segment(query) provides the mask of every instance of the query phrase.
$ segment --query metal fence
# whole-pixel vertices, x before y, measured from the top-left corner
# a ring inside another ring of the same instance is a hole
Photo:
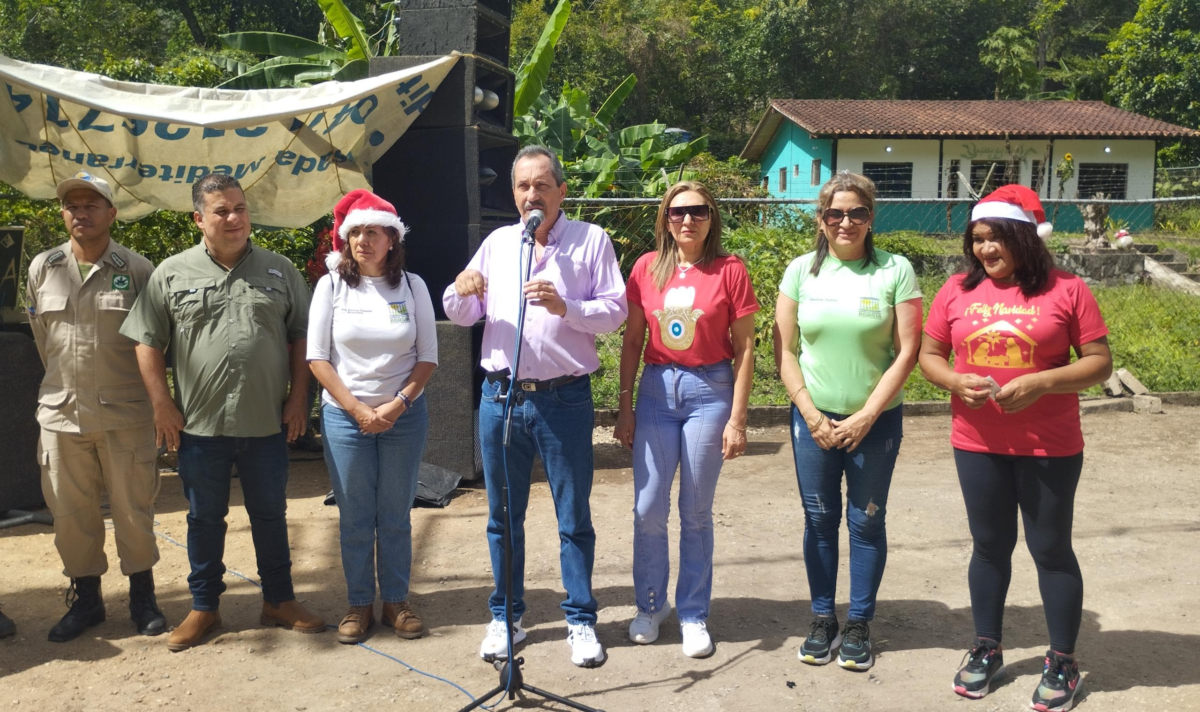
[[[1047,241],[1060,266],[1087,279],[1109,325],[1116,366],[1128,368],[1153,391],[1200,390],[1200,196],[1182,196],[1143,200],[1043,200],[1056,232]],[[787,403],[774,371],[771,327],[779,279],[790,260],[812,249],[815,232],[815,200],[718,199],[724,227],[723,244],[746,261],[762,308],[757,320],[757,367],[752,403]],[[876,207],[875,245],[909,257],[917,269],[927,305],[950,273],[958,270],[972,200],[880,199]],[[654,222],[660,200],[650,198],[568,199],[563,206],[570,217],[602,225],[613,239],[625,275],[639,256],[654,249]],[[594,380],[597,407],[616,407],[621,339],[620,332],[600,337],[601,367]],[[909,382],[910,398],[945,398],[915,375]],[[1099,241],[1090,242],[1083,231],[1085,210],[1102,229]],[[1127,248],[1116,247],[1115,237],[1121,229],[1129,232],[1135,244]]]

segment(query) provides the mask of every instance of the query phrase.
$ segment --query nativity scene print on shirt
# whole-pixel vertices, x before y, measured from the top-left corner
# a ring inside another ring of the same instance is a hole
[[[968,363],[973,366],[1009,369],[1035,369],[1034,353],[1038,343],[1027,332],[1035,328],[1040,310],[1037,306],[1010,306],[997,304],[989,305],[976,303],[965,309],[964,317],[976,317],[970,324],[982,327],[965,337],[963,344]],[[1008,318],[992,321],[996,315],[1002,315]]]

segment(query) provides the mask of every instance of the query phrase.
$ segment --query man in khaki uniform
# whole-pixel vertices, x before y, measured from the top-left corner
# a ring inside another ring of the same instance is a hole
[[[294,600],[286,516],[288,444],[305,431],[309,409],[306,348],[309,289],[288,258],[250,244],[251,219],[245,195],[235,178],[212,173],[193,184],[194,219],[204,238],[201,243],[164,261],[150,280],[120,331],[138,342],[136,354],[153,407],[156,438],[179,452],[179,475],[189,506],[187,538],[193,611],[171,634],[167,648],[176,652],[198,644],[221,623],[218,600],[225,589],[223,557],[232,468],[236,466],[253,539],[264,601],[259,622],[307,633],[324,632],[326,623]],[[173,364],[174,398],[167,388],[165,369],[168,353]]]
[[[46,372],[39,391],[37,417],[42,429],[39,444],[43,492],[54,519],[55,543],[71,583],[68,595],[71,610],[48,632],[50,642],[67,642],[106,619],[99,579],[109,566],[104,551],[105,525],[101,507],[102,494],[107,490],[122,572],[130,578],[130,612],[140,634],[157,636],[166,630],[166,621],[156,604],[152,568],[160,558],[153,529],[153,505],[159,489],[152,407],[138,369],[133,340],[118,333],[123,321],[154,270],[152,262],[111,240],[110,228],[117,214],[107,182],[82,172],[58,185],[57,191],[70,241],[36,256],[28,267],[27,294],[33,332]]]

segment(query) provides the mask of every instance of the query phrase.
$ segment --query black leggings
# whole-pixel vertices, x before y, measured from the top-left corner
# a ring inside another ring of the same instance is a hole
[[[1012,456],[954,450],[954,455],[974,545],[968,576],[976,635],[1000,641],[1005,601],[1011,578],[1011,557],[1018,537],[1017,512],[1021,513],[1028,548],[1037,567],[1040,591],[1052,649],[1063,654],[1073,654],[1082,616],[1083,580],[1071,542],[1074,497],[1082,469],[1083,453],[1066,457]]]

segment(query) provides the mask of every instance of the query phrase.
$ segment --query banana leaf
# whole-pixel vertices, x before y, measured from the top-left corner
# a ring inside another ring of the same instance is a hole
[[[304,38],[281,33],[256,31],[221,34],[218,38],[229,48],[242,50],[258,54],[322,60],[334,60],[345,61],[347,57],[346,53]]]
[[[222,83],[218,88],[243,90],[299,87],[328,80],[332,77],[336,67],[332,62],[327,65],[318,65],[307,63],[295,63],[270,66],[251,71]]]
[[[594,118],[596,122],[607,127],[611,122],[626,99],[636,86],[638,80],[634,74],[630,74],[609,96],[595,114]]]
[[[570,15],[571,5],[569,0],[559,0],[546,25],[536,45],[521,65],[516,74],[516,84],[513,110],[515,115],[522,115],[528,112],[534,101],[541,93],[554,58],[554,49]]]
[[[211,55],[211,59],[216,66],[236,76],[244,73],[248,70],[250,65],[221,55]]]
[[[341,0],[317,0],[326,17],[341,39],[347,43],[347,56],[352,60],[364,60],[370,57],[370,50],[365,29],[360,19],[351,12]]]
[[[349,62],[343,66],[332,75],[332,80],[347,82],[367,78],[369,75],[369,60],[361,59]]]

